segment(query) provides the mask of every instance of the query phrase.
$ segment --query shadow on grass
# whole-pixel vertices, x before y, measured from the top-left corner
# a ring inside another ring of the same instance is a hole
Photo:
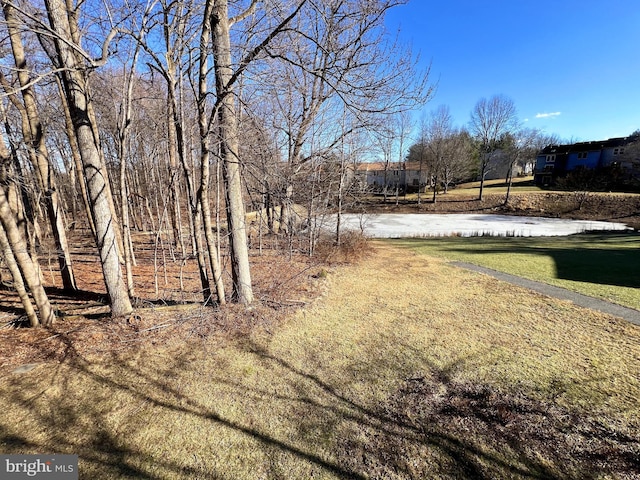
[[[532,238],[514,238],[480,237],[461,240],[442,239],[437,248],[444,252],[472,253],[476,255],[500,255],[523,254],[537,256],[546,256],[553,259],[556,269],[556,278],[561,279],[596,284],[640,288],[640,234],[584,234],[567,237]],[[422,240],[400,240],[395,243],[419,247]],[[593,249],[590,245],[602,242],[603,247]],[[464,246],[460,245],[463,240]]]
[[[563,279],[583,282],[636,288],[640,288],[640,250],[594,249],[563,250],[549,250],[543,253],[553,258],[556,268],[558,278]]]
[[[425,478],[444,475],[453,478],[594,478],[603,473],[640,474],[638,440],[551,404],[532,400],[523,395],[511,396],[487,386],[459,383],[454,380],[456,370],[464,367],[464,360],[406,379],[399,391],[378,406],[365,406],[344,393],[347,388],[329,383],[313,373],[301,369],[253,344],[247,344],[246,351],[263,371],[272,373],[291,387],[282,394],[267,387],[250,386],[231,377],[210,375],[208,382],[226,385],[235,395],[258,402],[283,403],[291,406],[291,420],[298,433],[292,437],[279,436],[248,421],[244,423],[226,417],[196,399],[188,398],[177,389],[172,379],[188,368],[196,368],[187,357],[177,356],[164,372],[150,372],[141,367],[120,366],[135,375],[127,377],[111,377],[94,373],[79,358],[74,364],[75,374],[130,397],[130,401],[200,419],[203,429],[209,423],[231,429],[256,441],[267,451],[284,453],[338,478],[353,479],[376,478]],[[19,388],[19,381],[14,380],[12,403],[28,410],[48,432],[48,440],[41,445],[26,435],[1,426],[0,435],[4,451],[15,453],[23,451],[50,451],[52,447],[66,453],[79,453],[82,461],[93,464],[103,475],[95,478],[162,478],[158,471],[169,472],[179,478],[224,478],[215,471],[198,469],[155,457],[127,438],[126,432],[117,432],[108,426],[108,412],[103,412],[86,397],[82,406],[60,397],[53,404],[34,408],[43,392],[29,394]],[[93,428],[83,440],[66,437],[65,430],[77,428],[76,424],[88,420]],[[320,451],[316,443],[322,437],[335,437],[329,455]],[[278,467],[276,459],[269,471],[276,472]],[[268,478],[280,478],[274,473]]]
[[[79,454],[81,461],[81,476],[83,462],[92,463],[101,473],[93,478],[165,478],[163,474],[151,474],[150,470],[171,472],[177,478],[205,478],[210,479],[227,478],[210,469],[203,471],[168,462],[162,458],[153,457],[129,441],[125,431],[118,434],[107,427],[109,413],[100,411],[99,400],[93,408],[90,398],[85,398],[82,406],[66,402],[66,394],[54,405],[48,405],[44,408],[35,409],[36,399],[43,395],[44,391],[35,395],[20,388],[19,377],[9,377],[13,386],[10,403],[28,410],[43,428],[48,432],[46,442],[31,441],[29,435],[7,428],[0,421],[0,446],[5,453],[26,453],[47,452]],[[258,441],[266,449],[276,449],[292,455],[340,478],[351,479],[362,479],[367,478],[355,472],[350,471],[306,449],[304,445],[297,445],[284,439],[279,439],[266,432],[224,417],[196,400],[187,397],[176,389],[172,380],[184,369],[193,367],[181,356],[176,357],[170,368],[162,372],[147,372],[140,368],[120,365],[115,361],[114,367],[127,368],[136,375],[137,381],[128,383],[123,377],[113,378],[92,372],[74,351],[73,346],[69,343],[66,358],[71,359],[73,374],[86,377],[87,381],[96,382],[114,392],[121,392],[131,397],[131,401],[199,418],[205,422],[227,427]],[[89,437],[81,440],[69,437],[64,432],[70,429],[77,429],[77,423],[90,420],[93,428],[85,433]],[[67,376],[53,374],[65,384]],[[249,396],[251,388],[242,393]]]
[[[521,395],[510,395],[490,386],[456,382],[456,372],[466,368],[471,359],[460,358],[438,368],[426,362],[427,370],[404,379],[399,390],[381,403],[365,404],[350,393],[350,385],[334,384],[310,370],[303,369],[249,341],[240,349],[269,381],[258,386],[221,371],[206,371],[199,389],[207,390],[207,385],[229,386],[235,401],[245,401],[267,416],[284,406],[289,414],[287,421],[294,433],[287,434],[269,429],[270,418],[252,419],[248,409],[246,422],[223,415],[204,394],[202,399],[186,396],[179,387],[182,372],[200,369],[188,353],[173,356],[163,368],[113,361],[112,373],[126,369],[127,375],[97,373],[68,345],[68,367],[52,366],[49,381],[61,382],[59,393],[54,399],[47,392],[47,385],[23,388],[20,377],[10,377],[9,404],[29,414],[46,434],[44,438],[0,421],[0,444],[6,453],[51,452],[80,454],[81,466],[91,464],[94,478],[207,478],[233,478],[216,470],[211,461],[195,466],[189,458],[182,464],[167,459],[152,445],[137,444],[136,434],[148,425],[115,425],[99,397],[77,397],[70,379],[92,382],[112,393],[126,396],[129,404],[188,417],[198,422],[204,439],[209,428],[225,427],[256,442],[270,461],[267,478],[282,478],[278,457],[282,454],[312,466],[314,470],[343,479],[410,479],[439,477],[479,479],[490,478],[546,478],[583,479],[611,473],[625,475],[640,474],[640,439],[568,410]],[[392,361],[372,352],[367,359],[372,365],[352,365],[372,374],[376,368],[394,366]],[[203,451],[198,438],[191,438],[194,457]],[[78,439],[67,432],[77,432],[80,425],[87,425]],[[216,453],[204,447],[204,452]]]

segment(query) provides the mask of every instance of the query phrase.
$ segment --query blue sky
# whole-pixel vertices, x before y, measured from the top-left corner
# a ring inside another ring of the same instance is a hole
[[[427,112],[442,104],[448,105],[456,124],[461,127],[468,123],[471,110],[480,98],[500,94],[510,97],[517,107],[520,119],[528,127],[559,135],[563,140],[580,141],[597,140],[627,135],[640,128],[640,0],[411,0],[408,4],[390,10],[386,24],[392,32],[398,29],[401,40],[411,44],[425,65],[431,62],[431,79],[438,84],[435,96],[423,109]]]

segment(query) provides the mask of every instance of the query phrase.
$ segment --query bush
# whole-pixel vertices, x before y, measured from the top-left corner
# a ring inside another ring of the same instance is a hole
[[[367,244],[367,239],[361,232],[351,231],[345,231],[341,233],[340,244],[336,244],[335,234],[322,234],[318,239],[315,245],[314,252],[314,257],[325,263],[349,263],[354,262],[364,257],[368,251]]]

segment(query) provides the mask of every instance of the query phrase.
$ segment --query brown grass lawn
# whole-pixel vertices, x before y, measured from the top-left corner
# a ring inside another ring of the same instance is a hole
[[[172,337],[151,331],[137,335],[114,327],[114,337],[101,340],[123,347],[113,354],[82,350],[82,335],[66,334],[39,343],[60,342],[65,353],[63,361],[38,360],[34,369],[17,375],[10,352],[4,352],[0,377],[0,451],[11,453],[59,452],[80,454],[80,478],[102,479],[123,478],[278,479],[339,478],[417,479],[422,478],[640,478],[640,329],[615,318],[586,310],[447,265],[444,261],[375,242],[370,255],[357,264],[330,268],[320,281],[323,291],[319,298],[296,312],[264,305],[245,313],[230,308],[226,314],[200,309],[149,311],[139,314],[152,325],[170,318],[182,326]],[[221,335],[216,331],[241,316],[246,324],[234,334]],[[17,331],[3,330],[2,336],[19,335]]]

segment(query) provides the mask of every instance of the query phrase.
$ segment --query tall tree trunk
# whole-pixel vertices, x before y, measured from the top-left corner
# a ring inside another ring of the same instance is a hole
[[[515,161],[510,164],[510,166],[507,175],[507,189],[504,202],[505,207],[508,204],[510,197],[512,187],[513,179],[513,172],[515,165]]]
[[[169,132],[175,132],[175,145],[171,141],[170,148],[174,147],[183,171],[186,189],[187,200],[189,204],[189,225],[191,233],[191,246],[197,261],[204,303],[210,303],[212,295],[211,284],[204,253],[205,249],[201,238],[202,224],[202,207],[198,199],[198,194],[195,189],[192,169],[186,154],[184,131],[180,115],[181,110],[176,92],[178,86],[173,69],[169,68],[167,72],[167,89],[170,119],[168,117],[169,127]],[[176,189],[176,196],[180,191]]]
[[[216,289],[217,301],[220,305],[226,303],[224,286],[222,278],[222,271],[218,259],[218,252],[216,246],[216,241],[213,229],[208,186],[210,174],[208,165],[209,163],[209,152],[201,156],[202,165],[207,165],[206,169],[201,166],[201,186],[198,193],[198,201],[201,206],[201,211],[210,267],[213,275],[213,281]]]
[[[13,278],[13,284],[20,299],[28,319],[31,327],[39,327],[40,321],[34,308],[24,284],[23,278],[16,260],[14,256],[3,226],[0,222],[0,247],[6,264]]]
[[[203,229],[202,222],[202,203],[197,200],[197,206],[193,213],[194,233],[194,237],[196,248],[196,256],[199,268],[199,273],[201,281],[204,304],[211,304],[213,294],[205,257],[206,248],[202,239],[201,233]]]
[[[389,165],[390,161],[385,152],[385,163],[384,167],[383,194],[383,203],[387,204],[388,194],[388,175]]]
[[[32,326],[50,326],[54,320],[55,315],[41,281],[39,271],[28,252],[26,242],[19,230],[5,192],[3,181],[0,185],[0,230],[2,230],[2,249],[8,248],[12,254],[5,257],[10,267],[18,293],[23,301],[23,305],[29,317]],[[38,318],[34,318],[33,309],[29,307],[30,302],[25,303],[24,294],[24,285],[22,279],[26,282],[38,309]],[[5,164],[8,158],[8,152],[5,146],[0,144],[0,163]],[[15,264],[11,265],[13,259]],[[19,271],[15,270],[17,265]]]
[[[24,284],[24,280],[15,256],[14,255],[4,227],[2,222],[0,222],[0,246],[4,260],[12,276],[14,288],[18,294],[28,319],[31,327],[36,327],[40,325],[40,320],[34,308]],[[11,161],[9,152],[2,141],[0,144],[0,177],[5,177],[8,173]],[[21,237],[18,225],[16,223],[15,227]],[[6,222],[11,224],[11,219],[7,218]],[[0,183],[0,189],[4,188]],[[15,216],[13,220],[15,224]]]
[[[33,225],[33,229],[37,231],[38,226],[34,208],[28,192],[27,184],[21,163],[19,159],[16,146],[12,140],[12,133],[10,124],[3,106],[0,102],[0,111],[3,117],[6,136],[10,149],[5,153],[10,156],[10,160],[5,160],[7,163],[6,169],[10,171],[13,166],[13,175],[15,175],[15,180],[13,188],[8,188],[7,194],[10,206],[16,217],[17,225],[26,241],[29,242],[30,236],[30,224]],[[35,234],[39,237],[39,232]],[[32,246],[28,245],[29,249]]]
[[[200,148],[200,184],[197,194],[197,199],[202,217],[209,264],[216,290],[217,302],[223,305],[226,301],[221,269],[219,263],[215,237],[213,232],[209,192],[210,176],[210,165],[209,124],[206,106],[208,95],[207,87],[208,61],[208,47],[212,31],[210,20],[212,5],[208,3],[205,10],[200,40],[198,98],[198,117]]]
[[[118,134],[118,154],[120,162],[119,177],[120,188],[121,218],[125,266],[127,289],[130,298],[135,298],[135,293],[132,268],[133,258],[133,246],[131,236],[129,206],[127,191],[126,172],[127,159],[129,155],[128,141],[131,124],[134,77],[140,47],[137,43],[135,49],[131,63],[131,67],[125,76],[125,80],[120,119],[117,126]]]
[[[422,183],[423,161],[423,152],[421,152],[419,163],[418,176],[418,183],[417,202],[418,208],[421,204],[421,195],[423,187]],[[426,181],[425,183],[425,191],[426,189]],[[420,147],[423,148],[425,147]]]
[[[293,198],[294,194],[293,179],[293,173],[287,174],[285,179],[286,185],[280,206],[279,227],[279,231],[282,232],[290,238],[294,232],[294,219]]]
[[[438,180],[439,180],[437,175],[435,175],[433,179],[434,184],[433,186],[433,190],[432,203],[434,203],[435,204],[437,200],[436,196],[437,194],[438,184]]]
[[[132,265],[133,257],[130,227],[129,203],[128,201],[126,175],[126,167],[127,149],[125,145],[126,140],[126,130],[120,131],[120,135],[119,155],[120,159],[119,180],[121,192],[121,219],[124,244],[124,253],[126,280],[128,294],[131,298],[135,298],[135,292],[133,280]]]
[[[481,177],[480,182],[479,195],[478,199],[479,201],[483,201],[484,186],[484,182],[487,171],[488,158],[483,158],[481,161]],[[486,155],[490,155],[487,152]]]
[[[133,310],[123,278],[120,263],[120,247],[115,226],[116,221],[109,200],[111,191],[99,150],[99,142],[90,109],[90,99],[87,93],[87,86],[79,62],[70,46],[74,41],[66,6],[62,0],[45,0],[52,30],[56,33],[55,43],[60,63],[66,69],[62,74],[63,84],[82,159],[84,173],[87,183],[91,207],[96,225],[97,236],[96,240],[100,255],[103,274],[110,301],[112,316],[124,316],[130,314]]]
[[[94,238],[98,237],[91,209],[87,189],[86,180],[83,174],[82,160],[76,139],[74,128],[63,87],[61,78],[56,75],[56,80],[63,108],[65,120],[65,131],[69,144],[75,168],[75,173],[80,190],[85,213],[89,226]]]
[[[171,225],[175,243],[180,249],[181,256],[184,258],[187,254],[183,238],[182,215],[180,210],[179,195],[179,175],[177,157],[177,135],[175,121],[177,116],[174,112],[174,107],[173,102],[168,95],[167,102],[167,124],[168,146],[168,169],[170,186],[169,191],[169,209]],[[170,86],[169,88],[175,88]]]
[[[38,311],[39,324],[46,326],[52,325],[55,315],[40,279],[40,276],[27,250],[26,242],[21,236],[10,209],[7,200],[3,187],[0,186],[0,222],[5,232],[10,247],[23,278],[26,282],[29,289],[34,298]]]
[[[57,5],[65,5],[69,28],[67,32],[71,41],[76,45],[81,45],[81,34],[78,25],[77,14],[79,9],[75,4],[75,0],[54,0]],[[100,160],[100,167],[102,171],[102,175],[109,186],[109,175],[107,169],[103,151],[100,147],[98,124],[92,102],[87,100],[86,105],[86,113],[90,123]],[[111,187],[105,191],[112,221],[112,227],[115,233],[115,239],[118,245],[117,253],[120,263],[124,265],[124,259],[122,255],[124,250],[122,233],[120,228]],[[88,100],[90,97],[86,83],[83,83],[83,90]],[[79,66],[82,60],[75,59],[76,64]],[[44,1],[47,6],[47,10],[49,10],[47,0]]]
[[[336,216],[335,246],[340,246],[341,242],[341,226],[343,203],[344,177],[345,176],[344,167],[344,159],[341,159],[340,176],[339,184],[338,189],[338,202]]]
[[[75,279],[73,272],[61,206],[53,175],[45,142],[43,129],[36,106],[35,92],[30,84],[31,80],[28,71],[20,30],[21,25],[15,14],[14,8],[7,2],[3,0],[2,5],[12,50],[16,66],[26,117],[23,127],[23,134],[27,145],[32,153],[31,157],[38,186],[44,197],[47,214],[53,235],[64,289],[72,292],[77,290]]]
[[[211,15],[212,29],[212,41],[214,60],[214,70],[216,81],[216,89],[219,99],[219,106],[217,114],[221,145],[221,156],[223,163],[223,177],[226,185],[227,219],[229,228],[233,287],[232,299],[246,305],[253,303],[253,294],[250,270],[246,228],[245,208],[242,196],[242,184],[236,109],[231,82],[233,73],[232,68],[228,9],[227,0],[208,0],[213,3]]]

